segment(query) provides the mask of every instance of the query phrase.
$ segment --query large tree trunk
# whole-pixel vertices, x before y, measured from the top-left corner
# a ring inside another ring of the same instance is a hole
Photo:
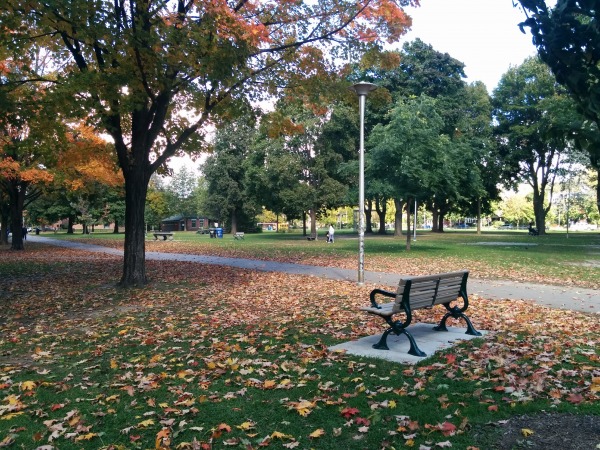
[[[119,225],[118,220],[115,219],[114,223],[114,227],[113,232],[114,234],[118,234],[119,232]]]
[[[365,203],[364,207],[365,213],[365,233],[373,233],[371,220],[372,222],[372,200],[368,199]]]
[[[379,217],[379,229],[378,234],[386,235],[385,224],[385,218],[387,210],[387,203],[385,199],[381,201],[380,201],[379,197],[376,201],[376,210]]]
[[[142,168],[138,168],[132,167],[130,171],[124,171],[125,181],[125,196],[126,200],[125,219],[125,235],[124,250],[123,273],[119,284],[124,287],[140,287],[145,285],[148,281],[145,268],[145,202],[149,180],[150,176],[145,174]]]
[[[402,236],[402,212],[404,204],[403,200],[398,199],[394,199],[395,210],[395,214],[394,218],[395,222],[394,227],[395,228],[394,232],[394,236]]]

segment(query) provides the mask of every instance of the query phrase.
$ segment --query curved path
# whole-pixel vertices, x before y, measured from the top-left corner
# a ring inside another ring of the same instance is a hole
[[[519,299],[533,301],[539,304],[555,308],[572,310],[600,314],[600,291],[570,286],[566,287],[497,280],[482,280],[471,278],[469,282],[469,292],[491,299]],[[236,267],[246,269],[261,271],[280,272],[349,281],[357,281],[357,271],[332,267],[326,267],[271,261],[264,261],[248,259],[155,252],[146,252],[146,260],[170,260]],[[28,235],[30,241],[94,252],[122,255],[124,251],[116,249],[94,245],[33,235]],[[401,275],[381,272],[365,271],[365,282],[380,285],[396,286]]]

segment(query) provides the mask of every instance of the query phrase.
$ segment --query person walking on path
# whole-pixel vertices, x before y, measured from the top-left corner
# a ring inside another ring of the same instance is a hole
[[[331,223],[329,229],[328,233],[328,237],[327,242],[330,243],[334,243],[334,236],[335,230],[332,224]]]

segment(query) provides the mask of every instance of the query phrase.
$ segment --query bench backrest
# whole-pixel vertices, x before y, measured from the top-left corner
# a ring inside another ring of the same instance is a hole
[[[439,304],[447,303],[456,300],[460,295],[466,297],[466,287],[468,275],[468,270],[424,276],[407,277],[400,280],[393,309],[393,312],[400,312],[406,309],[414,310],[429,307]]]

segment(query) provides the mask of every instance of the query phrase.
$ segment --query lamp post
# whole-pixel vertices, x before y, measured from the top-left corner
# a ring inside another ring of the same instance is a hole
[[[360,82],[353,85],[352,88],[359,97],[360,127],[359,169],[359,199],[358,203],[359,229],[359,250],[358,273],[358,285],[364,284],[364,239],[365,225],[364,204],[365,200],[364,195],[364,122],[365,102],[367,94],[378,87],[374,84],[366,82]]]

